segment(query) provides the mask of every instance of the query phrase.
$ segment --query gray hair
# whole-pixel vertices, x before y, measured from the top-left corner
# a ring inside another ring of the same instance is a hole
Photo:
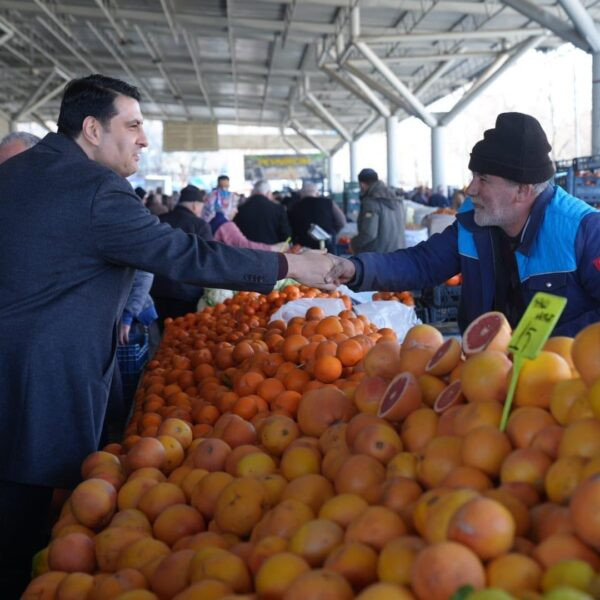
[[[536,198],[540,194],[552,183],[553,179],[549,179],[549,180],[538,183],[532,184],[527,184],[531,186]],[[522,185],[522,184],[513,180],[504,178],[505,180],[509,182],[514,186]]]
[[[265,195],[265,196],[271,192],[271,188],[269,182],[266,180],[258,180],[254,185],[252,193],[254,195]]]
[[[536,184],[532,184],[532,188],[535,194],[535,197],[539,196],[552,182],[552,179]]]
[[[318,196],[318,186],[312,182],[304,181],[300,193],[301,197],[313,197]]]
[[[36,145],[41,139],[37,136],[27,132],[17,131],[7,134],[0,142],[0,149],[6,146],[14,141],[21,141],[27,149],[28,149]]]

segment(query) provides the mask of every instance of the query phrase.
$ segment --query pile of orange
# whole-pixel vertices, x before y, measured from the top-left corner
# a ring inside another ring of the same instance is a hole
[[[386,301],[395,300],[399,301],[409,306],[414,306],[415,304],[413,294],[409,291],[402,291],[398,292],[376,292],[373,296],[372,300],[375,301],[382,300]]]
[[[64,505],[48,547],[36,558],[35,577],[23,598],[54,599],[187,600],[221,598],[334,598],[447,600],[462,586],[499,588],[514,598],[569,598],[583,588],[594,598],[599,588],[600,543],[600,323],[586,328],[575,339],[552,337],[539,357],[524,364],[506,432],[498,429],[512,363],[504,348],[487,349],[465,357],[456,341],[447,343],[431,325],[415,326],[400,346],[393,331],[378,328],[348,309],[335,316],[325,316],[317,306],[287,323],[267,320],[281,300],[314,291],[298,288],[271,295],[242,294],[224,304],[171,322],[137,392],[135,412],[123,442],[89,455],[82,465],[83,480]],[[451,402],[435,402],[448,390],[453,392]]]

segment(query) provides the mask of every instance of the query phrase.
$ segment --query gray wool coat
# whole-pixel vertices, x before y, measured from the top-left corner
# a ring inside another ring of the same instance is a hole
[[[279,258],[275,253],[239,249],[204,240],[159,222],[140,203],[128,182],[111,170],[89,159],[77,144],[61,134],[49,134],[33,148],[0,165],[0,480],[67,488],[77,483],[81,461],[98,447],[115,360],[118,321],[130,290],[136,268],[198,285],[269,292],[277,279]]]

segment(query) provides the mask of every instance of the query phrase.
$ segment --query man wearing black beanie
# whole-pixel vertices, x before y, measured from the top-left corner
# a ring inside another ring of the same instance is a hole
[[[454,223],[418,246],[385,254],[372,253],[355,255],[350,260],[338,258],[329,276],[332,281],[346,283],[355,290],[383,290],[416,289],[440,284],[457,273],[462,273],[463,283],[458,318],[461,330],[482,313],[492,310],[502,311],[514,328],[535,293],[543,291],[566,297],[568,302],[554,331],[555,335],[573,336],[586,325],[600,320],[600,212],[553,184],[554,167],[549,155],[551,147],[539,122],[533,117],[524,113],[510,112],[498,115],[494,128],[485,131],[483,138],[472,149],[469,165],[473,178],[466,190],[467,197]]]

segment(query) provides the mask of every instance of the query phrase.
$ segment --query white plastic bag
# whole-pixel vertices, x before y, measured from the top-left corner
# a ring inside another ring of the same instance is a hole
[[[408,306],[398,301],[374,301],[356,305],[352,308],[358,314],[364,315],[379,328],[388,327],[394,330],[400,342],[404,339],[409,329],[415,325],[420,324],[421,320],[417,317],[414,307]]]
[[[271,315],[270,321],[278,320],[282,320],[287,323],[292,317],[299,316],[304,317],[308,309],[315,306],[322,308],[325,316],[337,315],[342,311],[346,309],[344,303],[341,299],[329,298],[302,298],[297,300],[291,301],[281,306],[276,312]]]

